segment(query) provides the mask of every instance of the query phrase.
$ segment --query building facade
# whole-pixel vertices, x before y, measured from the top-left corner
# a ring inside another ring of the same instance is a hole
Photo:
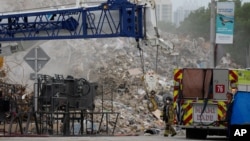
[[[171,0],[156,0],[156,9],[157,21],[170,22],[172,22],[172,4]]]

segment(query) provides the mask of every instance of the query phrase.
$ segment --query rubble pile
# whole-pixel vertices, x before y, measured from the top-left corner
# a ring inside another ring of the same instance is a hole
[[[65,76],[71,75],[77,78],[83,77],[92,82],[96,82],[99,84],[98,95],[96,101],[96,111],[111,111],[120,113],[116,129],[116,133],[121,134],[142,134],[145,129],[152,128],[162,129],[164,125],[153,116],[147,109],[147,101],[145,97],[145,89],[143,79],[143,74],[149,70],[155,70],[159,76],[159,80],[158,95],[160,100],[165,93],[172,94],[171,89],[173,69],[180,67],[190,67],[194,68],[203,67],[208,67],[209,57],[209,46],[211,45],[202,38],[192,39],[189,37],[177,37],[179,36],[166,33],[161,33],[161,37],[174,43],[175,48],[174,52],[178,54],[172,54],[162,47],[158,48],[154,46],[146,45],[142,42],[140,45],[144,55],[141,55],[134,39],[124,38],[92,39],[84,40],[85,39],[50,41],[41,41],[31,46],[26,50],[5,57],[5,70],[7,70],[5,80],[9,83],[15,83],[24,85],[31,93],[33,89],[34,80],[30,80],[30,75],[33,71],[22,58],[29,52],[31,48],[39,46],[50,56],[50,60],[39,73],[48,75],[61,74]],[[17,10],[24,7],[36,8],[44,4],[51,6],[65,3],[67,4],[74,3],[76,0],[52,1],[48,2],[40,1],[32,1],[31,5],[26,5],[27,0],[20,0],[14,4],[6,0],[0,2],[6,6],[1,8],[1,11],[6,10],[8,6],[13,8],[8,10]],[[218,67],[239,67],[230,60],[229,54],[223,58]],[[102,99],[101,94],[104,94],[104,99]],[[114,122],[116,117],[111,117]],[[115,125],[109,123],[111,127]],[[157,50],[159,51],[157,55]]]
[[[39,73],[51,75],[57,74],[70,75],[77,77],[83,77],[92,82],[96,82],[99,84],[98,95],[96,101],[96,111],[108,111],[119,112],[120,114],[115,132],[118,134],[142,134],[145,130],[150,128],[163,129],[164,124],[158,121],[147,109],[147,101],[145,97],[145,89],[143,79],[143,72],[138,49],[134,46],[133,39],[118,38],[120,39],[111,39],[107,40],[103,39],[83,40],[69,40],[57,42],[53,41],[47,41],[39,45],[42,48],[48,53],[51,59]],[[175,51],[181,54],[176,59],[163,49],[159,49],[158,68],[159,80],[158,95],[161,100],[163,94],[170,93],[171,95],[171,86],[173,69],[179,67],[198,67],[198,60],[202,58],[206,59],[206,55],[209,50],[204,46],[205,42],[202,42],[195,47],[193,45],[193,41],[185,40],[179,40],[177,36],[174,40],[178,41],[177,45],[175,45]],[[22,79],[19,83],[28,82],[29,86],[33,86],[34,80],[29,80],[29,76],[32,71],[21,58],[29,51],[22,51],[6,57],[6,66],[11,69],[11,72],[7,73],[8,81],[14,80],[18,83],[21,77]],[[144,46],[143,44],[144,57],[143,55],[145,69],[144,71],[155,69],[156,61],[156,47]],[[13,62],[20,65],[19,67],[13,67]],[[22,69],[27,68],[20,75],[20,66]],[[112,121],[108,127],[114,127]],[[102,104],[102,99],[101,94],[105,96]],[[115,122],[115,115],[114,117],[110,120]],[[23,76],[18,78],[18,75]]]
[[[95,101],[96,105],[96,111],[111,111],[120,113],[115,133],[120,134],[142,134],[145,130],[150,128],[163,129],[164,124],[158,121],[147,109],[147,101],[145,97],[145,89],[143,79],[143,71],[138,50],[133,43],[132,39],[118,38],[120,39],[111,39],[107,40],[103,39],[83,40],[69,40],[57,42],[53,41],[47,41],[39,45],[42,48],[48,53],[51,59],[39,73],[51,75],[57,74],[70,75],[77,77],[83,77],[92,82],[96,82],[99,84],[97,100]],[[163,49],[159,49],[158,68],[159,80],[158,95],[160,100],[165,93],[171,94],[171,86],[173,69],[179,67],[199,67],[198,60],[203,57],[207,61],[206,55],[209,50],[204,46],[205,42],[201,42],[197,47],[193,46],[193,41],[186,40],[182,41],[177,38],[174,39],[179,42],[175,46],[175,51],[180,53],[177,59],[172,56]],[[34,81],[29,79],[29,76],[32,71],[21,58],[29,51],[22,51],[6,57],[6,65],[12,70],[5,76],[12,79],[5,79],[9,81],[15,80],[16,83],[20,83],[27,82],[26,86],[33,86]],[[156,63],[156,47],[145,46],[143,45],[144,56],[143,57],[145,64],[145,72],[149,70],[154,70]],[[20,65],[19,67],[13,66],[13,62]],[[114,123],[110,122],[109,127],[114,127]],[[20,75],[20,67],[24,70]],[[102,102],[102,93],[104,96],[103,105]],[[115,121],[115,116],[111,119],[110,121]],[[19,78],[22,78],[21,82]]]

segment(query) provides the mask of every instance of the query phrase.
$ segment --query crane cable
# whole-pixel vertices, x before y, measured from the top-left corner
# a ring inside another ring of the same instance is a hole
[[[158,64],[159,50],[159,45],[157,45],[156,58],[156,65],[155,72],[158,73]]]
[[[144,76],[145,72],[144,63],[144,58],[143,51],[140,46],[139,39],[136,39],[137,45],[137,47],[139,51],[140,56],[141,66],[143,74]]]
[[[141,63],[141,67],[143,74],[144,76],[145,74],[145,70],[144,61],[144,57],[142,48],[140,46],[139,39],[136,39],[137,45],[137,47],[139,51]],[[146,13],[145,15],[146,11],[146,7],[144,7],[143,11],[144,15],[143,13],[144,25],[144,37],[143,35],[144,39],[145,41],[147,39],[146,32],[147,32],[146,25]]]
[[[144,62],[143,51],[140,46],[139,41],[139,39],[136,39],[137,45],[137,47],[139,50],[141,62],[141,65],[142,69],[144,75],[145,73]],[[144,25],[144,40],[147,40],[147,36],[146,31],[147,33],[146,18],[146,8],[145,6],[143,10],[144,15],[143,13]],[[160,35],[158,31],[157,24],[157,14],[155,9],[154,15],[155,13],[156,27],[154,27],[154,28],[156,35],[157,39],[160,38]],[[157,44],[156,60],[156,66],[155,70],[157,74],[158,65],[159,51],[159,45]]]
[[[157,40],[160,38],[160,35],[158,29],[158,22],[157,15],[156,10],[157,12],[156,6],[153,8],[155,8],[154,12],[155,16],[156,27],[154,27],[155,32],[156,34]],[[157,41],[157,45],[155,46],[157,46],[156,59],[156,67],[155,70],[157,74],[158,72],[158,64],[159,50],[159,46],[158,41]]]
[[[156,66],[155,71],[157,74],[158,72],[158,64],[159,50],[159,46],[157,42],[156,47],[157,47],[156,54],[156,59],[155,57],[156,61],[155,59],[156,63],[155,61],[156,65],[155,68]],[[154,27],[154,29],[156,33],[157,41],[158,39],[159,37],[160,39],[159,31],[158,33],[158,28],[156,27]],[[157,18],[156,19],[157,21]]]

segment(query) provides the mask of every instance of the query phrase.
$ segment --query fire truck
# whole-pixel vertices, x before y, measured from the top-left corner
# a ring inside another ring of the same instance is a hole
[[[180,69],[174,69],[174,88],[173,92],[174,102],[174,107],[176,111],[176,126],[181,129],[186,129],[186,138],[206,139],[207,135],[211,135],[226,136],[227,132],[227,124],[225,121],[226,106],[227,104],[226,99],[226,95],[227,91],[235,92],[234,90],[244,89],[248,89],[247,85],[240,85],[244,83],[248,85],[250,79],[249,70],[222,69],[214,69],[210,68],[206,69],[196,68],[184,68]]]

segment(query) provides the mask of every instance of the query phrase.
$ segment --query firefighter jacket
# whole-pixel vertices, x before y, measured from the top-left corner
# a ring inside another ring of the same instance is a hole
[[[165,120],[165,123],[173,124],[174,120],[175,113],[174,110],[173,103],[168,103],[170,104],[165,104],[163,108],[162,115],[161,115],[163,119],[164,122]]]

